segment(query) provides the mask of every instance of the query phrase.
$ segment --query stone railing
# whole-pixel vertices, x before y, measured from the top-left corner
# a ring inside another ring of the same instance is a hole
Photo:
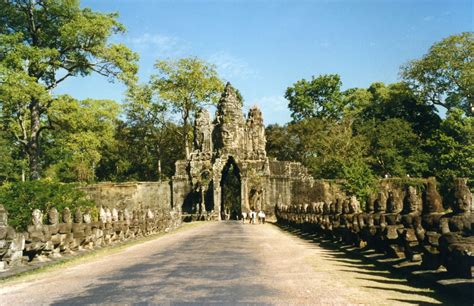
[[[60,257],[65,254],[73,254],[77,251],[107,246],[119,242],[164,231],[168,231],[179,226],[181,221],[179,216],[174,210],[162,210],[138,209],[130,212],[126,209],[120,210],[101,207],[95,221],[90,210],[86,210],[83,214],[78,208],[73,215],[67,207],[62,211],[60,216],[57,210],[53,207],[47,214],[47,223],[43,224],[43,213],[37,209],[33,211],[31,222],[26,232],[18,232],[8,225],[7,211],[0,204],[0,271],[33,261],[47,260],[49,258]]]
[[[369,198],[365,206],[365,211],[361,210],[359,203],[355,196],[344,198],[339,198],[334,201],[295,205],[277,205],[275,209],[278,223],[302,229],[306,232],[316,233],[322,237],[362,248],[371,248],[390,256],[415,261],[421,261],[420,269],[438,269],[442,264],[453,276],[465,278],[472,278],[474,262],[474,238],[472,230],[473,217],[471,213],[472,205],[472,195],[466,184],[466,180],[460,178],[455,180],[450,210],[445,211],[433,180],[427,180],[421,191],[412,186],[406,186],[404,190],[386,190],[378,193],[376,197]]]

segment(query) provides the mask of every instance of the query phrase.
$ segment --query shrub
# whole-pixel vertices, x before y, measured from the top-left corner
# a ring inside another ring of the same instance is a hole
[[[8,213],[8,223],[17,230],[21,231],[26,229],[31,219],[31,214],[34,209],[39,209],[43,212],[43,216],[46,217],[47,213],[50,208],[54,207],[60,212],[67,207],[73,211],[78,207],[82,209],[89,207],[93,209],[95,205],[93,201],[87,199],[85,193],[77,188],[77,184],[67,184],[45,180],[39,180],[35,181],[11,183],[6,183],[0,187],[0,204],[3,204]]]

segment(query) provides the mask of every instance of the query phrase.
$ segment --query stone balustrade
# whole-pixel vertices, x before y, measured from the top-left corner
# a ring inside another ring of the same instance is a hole
[[[446,213],[443,208],[441,197],[437,191],[434,180],[427,180],[423,187],[423,193],[412,186],[407,186],[403,189],[384,190],[368,198],[364,212],[355,196],[337,198],[333,201],[291,205],[277,204],[275,212],[279,224],[289,225],[319,235],[324,238],[363,248],[370,248],[382,252],[391,257],[402,258],[411,261],[421,261],[420,268],[431,269],[438,269],[442,264],[453,276],[472,279],[474,262],[474,238],[472,229],[473,217],[471,213],[472,207],[472,195],[466,183],[466,179],[459,178],[454,181],[453,200],[449,203],[450,208]]]
[[[42,211],[35,209],[32,213],[31,223],[25,232],[18,232],[8,225],[8,213],[0,204],[0,271],[19,265],[34,261],[48,260],[48,258],[60,257],[65,254],[73,254],[78,251],[103,247],[119,242],[164,231],[168,231],[179,226],[181,218],[174,210],[138,209],[132,211],[101,207],[95,219],[89,209],[82,212],[79,208],[72,213],[67,207],[60,213],[54,208],[50,209],[45,219]]]

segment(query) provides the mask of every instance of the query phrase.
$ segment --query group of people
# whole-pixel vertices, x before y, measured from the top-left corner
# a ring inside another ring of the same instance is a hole
[[[257,213],[256,211],[252,209],[250,212],[242,212],[242,222],[245,223],[246,223],[247,217],[249,221],[248,223],[251,224],[256,224],[258,220],[259,225],[260,224],[265,224],[265,220],[266,216],[264,212],[261,210]]]

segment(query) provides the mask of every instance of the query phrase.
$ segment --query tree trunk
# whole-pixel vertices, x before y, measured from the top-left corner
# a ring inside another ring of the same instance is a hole
[[[30,179],[35,180],[40,179],[40,163],[39,156],[40,150],[39,145],[40,121],[40,115],[39,106],[37,101],[32,101],[30,107],[31,117],[30,136],[27,143],[26,148],[26,152],[28,156],[30,175]]]
[[[188,140],[188,128],[189,112],[188,110],[184,110],[183,117],[183,136],[185,149],[186,155],[186,159],[189,159],[190,155],[190,150]]]

